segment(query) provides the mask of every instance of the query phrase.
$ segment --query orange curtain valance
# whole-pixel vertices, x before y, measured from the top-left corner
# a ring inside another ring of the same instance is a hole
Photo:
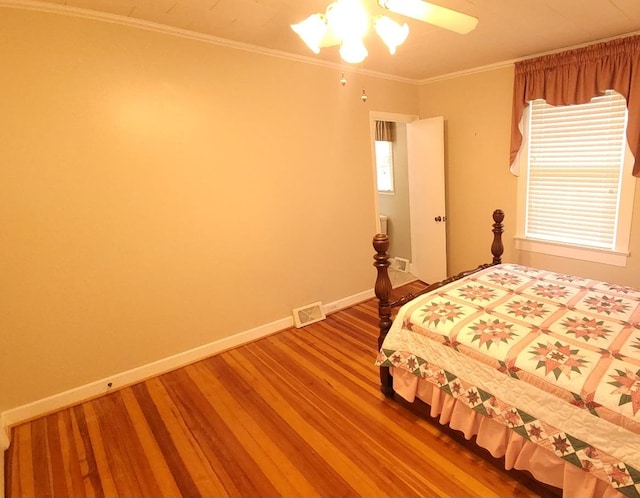
[[[633,175],[640,178],[640,34],[597,44],[582,48],[518,62],[515,66],[511,137],[510,165],[512,169],[523,140],[519,126],[525,107],[533,100],[541,98],[551,105],[565,105],[586,103],[596,96],[601,95],[607,90],[615,90],[626,98],[628,111],[627,141],[635,158]]]

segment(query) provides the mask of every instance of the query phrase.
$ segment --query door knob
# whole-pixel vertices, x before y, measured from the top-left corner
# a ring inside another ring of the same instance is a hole
[[[441,216],[437,216],[433,219],[437,222],[441,222],[442,221],[442,217]]]

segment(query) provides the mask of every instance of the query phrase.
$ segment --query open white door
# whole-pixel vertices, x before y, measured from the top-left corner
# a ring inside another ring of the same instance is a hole
[[[427,283],[443,280],[447,275],[446,250],[446,232],[444,158],[444,117],[435,117],[407,123],[407,131],[410,219],[412,262],[412,273],[421,280]]]

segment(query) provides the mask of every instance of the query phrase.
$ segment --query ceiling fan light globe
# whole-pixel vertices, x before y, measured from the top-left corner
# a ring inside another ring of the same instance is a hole
[[[319,43],[319,47],[323,48],[324,47],[329,47],[339,45],[341,42],[341,40],[332,29],[328,27],[323,37]]]
[[[406,23],[400,24],[385,16],[378,16],[374,22],[374,28],[376,32],[389,49],[391,55],[395,54],[397,46],[401,45],[407,38],[409,33],[409,27]]]
[[[361,0],[337,0],[328,6],[326,13],[327,22],[329,29],[335,33],[337,37],[343,40],[352,37],[362,38],[366,34],[369,23],[368,13],[362,4]]]
[[[339,52],[341,57],[345,62],[355,64],[362,62],[367,56],[368,52],[361,39],[355,38],[348,38],[342,42]]]
[[[323,15],[317,13],[310,16],[298,24],[291,25],[291,27],[300,37],[304,42],[314,53],[319,54],[323,41],[327,35],[328,29],[326,21]]]

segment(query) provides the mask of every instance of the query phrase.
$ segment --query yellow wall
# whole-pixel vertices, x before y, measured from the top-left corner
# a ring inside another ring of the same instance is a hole
[[[485,255],[483,262],[492,260],[489,248],[491,241],[491,214],[495,208],[503,209],[507,216],[505,226],[505,261],[513,261],[513,250],[509,242],[514,233],[514,216],[516,205],[516,179],[508,172],[508,161],[511,109],[511,100],[513,69],[509,67],[498,70],[438,81],[420,86],[420,117],[445,116],[445,175],[447,211],[448,263],[449,273],[456,273],[479,264],[478,254]]]
[[[505,210],[505,262],[511,262],[633,286],[640,288],[640,190],[636,193],[630,248],[631,255],[626,268],[515,250],[513,237],[515,233],[517,178],[510,173],[508,164],[513,74],[513,66],[420,85],[420,117],[445,116],[446,185],[447,195],[449,272],[455,273],[477,265],[479,251],[484,251],[490,261],[488,250],[492,235],[490,231],[491,213],[495,207]]]
[[[289,316],[292,308],[318,300],[330,302],[373,288],[371,238],[376,228],[369,116],[370,110],[417,114],[418,86],[366,77],[368,103],[361,103],[359,84],[339,85],[340,71],[130,27],[55,14],[0,8],[0,141],[3,150],[0,159],[0,412]]]

